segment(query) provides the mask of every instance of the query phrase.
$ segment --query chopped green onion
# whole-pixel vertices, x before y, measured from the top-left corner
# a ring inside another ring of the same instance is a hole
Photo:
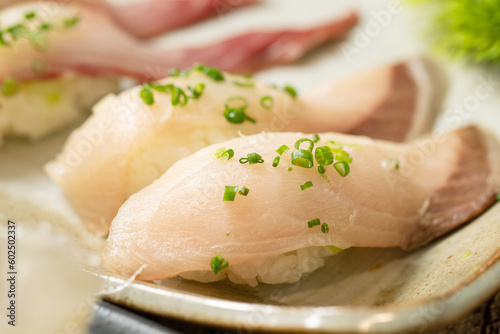
[[[19,83],[14,79],[10,78],[6,78],[3,83],[1,89],[2,94],[5,96],[11,96],[15,94],[18,91],[19,87]]]
[[[226,236],[230,236],[230,233],[232,232],[228,232],[227,231]]]
[[[197,83],[194,88],[188,86],[188,89],[192,94],[191,98],[193,99],[197,99],[202,95],[205,88],[205,84],[203,83]]]
[[[339,150],[335,156],[335,159],[339,161],[344,161],[348,163],[351,163],[353,159],[352,158],[347,152],[343,150]]]
[[[163,85],[152,83],[147,83],[146,85],[147,87],[155,90],[161,92],[165,92],[174,88],[174,85],[172,84]]]
[[[392,156],[390,160],[391,160],[391,162],[396,170],[399,170],[399,166],[400,167],[398,159],[396,157]]]
[[[318,142],[320,139],[319,135],[315,134],[313,135],[313,139],[312,139],[314,143]]]
[[[465,259],[469,256],[470,256],[471,253],[470,252],[466,252],[462,257],[460,260],[461,261]]]
[[[223,81],[224,79],[223,75],[222,75],[221,71],[215,68],[207,66],[200,64],[195,64],[194,69],[202,72],[215,81]]]
[[[188,98],[184,91],[180,88],[178,87],[174,87],[171,96],[172,105],[177,105],[184,106],[187,104],[188,100]]]
[[[75,26],[80,20],[80,18],[78,17],[72,17],[74,18],[64,19],[63,22],[64,26],[67,28]]]
[[[220,148],[214,152],[211,153],[212,156],[214,160],[216,160],[222,158],[223,155],[226,150],[224,147],[222,147]]]
[[[291,95],[293,98],[297,97],[297,93],[295,89],[292,86],[288,85],[284,87],[284,91]]]
[[[322,147],[317,147],[315,151],[315,158],[318,164],[325,166],[328,165],[332,164],[334,160],[333,154],[331,150],[328,146],[320,146]]]
[[[245,109],[226,109],[224,113],[224,118],[231,123],[237,124],[242,123],[246,120],[247,120],[253,123],[256,123],[256,120],[251,118],[247,116],[244,110]]]
[[[220,148],[211,154],[212,156],[215,160],[220,159],[226,156],[228,157],[227,160],[231,159],[234,155],[234,150],[232,149],[227,150],[223,147],[221,148]]]
[[[244,186],[241,186],[239,190],[239,193],[244,196],[247,196],[250,190]]]
[[[301,167],[308,168],[312,168],[314,164],[312,151],[314,144],[312,140],[306,138],[302,138],[295,143],[296,150],[292,152],[292,164]],[[308,149],[300,149],[300,145],[304,142],[309,142],[310,144]]]
[[[329,231],[329,225],[327,223],[323,223],[321,226],[321,231],[325,234],[327,234]]]
[[[225,186],[225,189],[223,197],[223,201],[234,201],[236,195],[238,191],[239,186]]]
[[[325,142],[325,145],[331,148],[332,149],[342,149],[343,147],[343,145],[341,143],[330,140]]]
[[[273,107],[274,103],[274,99],[270,96],[264,96],[266,97],[262,97],[260,101],[261,106],[266,109],[271,109]]]
[[[152,105],[154,102],[154,96],[150,89],[144,86],[140,92],[140,96],[146,105]]]
[[[308,228],[312,228],[316,226],[318,226],[322,223],[320,223],[320,219],[318,218],[316,219],[314,219],[307,222]]]
[[[300,188],[303,191],[313,186],[313,183],[310,181],[305,182],[302,186],[301,184]]]
[[[289,150],[289,147],[285,145],[283,145],[279,147],[276,151],[279,155],[283,155],[285,153]]]
[[[250,82],[244,82],[232,81],[232,84],[236,86],[248,88],[254,88],[254,83]]]
[[[362,145],[355,143],[346,143],[348,144],[344,144],[344,146],[353,148],[355,150],[362,149],[363,147]]]
[[[319,165],[318,167],[318,171],[320,174],[324,174],[325,173],[325,169],[323,165]]]
[[[228,267],[229,265],[228,261],[226,261],[222,256],[221,258],[220,254],[217,254],[216,256],[211,259],[211,267],[214,274],[215,275],[217,275],[218,272]]]
[[[274,160],[273,161],[272,167],[273,165],[273,167],[277,167],[279,164],[280,160],[280,156],[276,156]]]
[[[34,19],[36,17],[36,13],[32,12],[28,12],[30,13],[25,14],[25,18],[29,20]]]
[[[225,105],[226,109],[241,109],[245,110],[248,106],[248,102],[246,98],[239,96],[233,96],[235,97],[231,97],[226,100]]]
[[[233,149],[229,149],[225,151],[222,155],[222,156],[226,156],[228,157],[227,160],[230,160],[234,155],[234,151]]]
[[[346,177],[349,173],[350,172],[350,168],[348,163],[344,161],[337,161],[333,166],[342,177]]]
[[[290,172],[294,169],[292,167],[288,167],[287,170],[289,172]]]
[[[256,153],[251,153],[247,155],[247,158],[242,158],[238,161],[242,164],[244,164],[248,162],[251,165],[258,163],[263,163],[264,161],[260,155]]]
[[[48,23],[42,23],[40,26],[40,30],[45,31],[51,30],[52,29],[52,25]]]

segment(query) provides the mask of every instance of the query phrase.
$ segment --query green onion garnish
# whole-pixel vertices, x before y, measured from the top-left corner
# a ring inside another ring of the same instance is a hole
[[[146,85],[147,87],[155,90],[159,92],[165,92],[174,88],[174,85],[172,84],[163,85],[152,83],[147,83]]]
[[[328,146],[320,146],[322,147],[317,147],[315,151],[315,158],[318,164],[325,166],[328,165],[332,164],[334,160],[333,154],[331,150]]]
[[[244,186],[241,186],[239,190],[239,193],[244,196],[247,196],[250,190]]]
[[[152,92],[149,88],[145,87],[144,86],[140,92],[140,96],[146,105],[152,105],[154,102],[154,96]]]
[[[244,82],[232,81],[232,84],[236,86],[248,88],[254,88],[254,83],[250,82]]]
[[[229,149],[227,150],[224,152],[223,152],[222,156],[226,156],[228,157],[227,160],[230,160],[234,155],[234,151],[233,149]]]
[[[329,231],[329,225],[327,223],[323,223],[321,226],[321,231],[325,234],[327,234]]]
[[[19,83],[15,80],[11,78],[6,78],[3,83],[1,89],[2,94],[5,96],[11,96],[15,94],[18,91],[19,87]]]
[[[272,167],[273,165],[273,167],[277,167],[279,164],[280,160],[280,156],[276,156],[274,160],[273,161]]]
[[[234,201],[236,195],[238,191],[239,186],[225,186],[225,189],[223,197],[223,201]]]
[[[211,259],[211,267],[214,274],[215,275],[217,275],[218,272],[228,267],[229,265],[228,261],[226,261],[222,256],[221,258],[220,254],[217,254],[216,256]]]
[[[344,161],[337,161],[333,166],[342,177],[346,177],[349,173],[350,172],[350,168],[348,163]]]
[[[391,159],[390,158],[392,164],[396,170],[399,170],[399,166],[400,167],[398,159],[396,157],[392,156]]]
[[[351,163],[353,159],[352,158],[346,151],[343,150],[339,150],[336,152],[335,159],[339,161],[344,161],[348,163]]]
[[[205,88],[205,84],[203,83],[197,83],[194,88],[188,86],[188,90],[190,91],[192,95],[191,98],[193,99],[197,99],[202,95]]]
[[[272,97],[270,96],[264,96],[266,97],[262,97],[260,101],[261,106],[266,109],[271,109],[273,107],[274,101]]]
[[[245,110],[248,106],[248,102],[246,98],[239,96],[233,96],[235,97],[231,97],[226,100],[225,105],[226,109],[241,109]]]
[[[312,168],[314,164],[313,159],[312,148],[313,150],[314,145],[313,141],[307,138],[302,138],[295,143],[296,150],[292,152],[292,164],[301,167],[308,168]],[[308,150],[299,148],[301,144],[306,141],[310,143]]]
[[[318,171],[320,174],[324,174],[325,173],[325,169],[323,165],[319,165],[318,167]]]
[[[302,186],[301,184],[300,188],[303,191],[313,186],[313,183],[310,181],[305,182]]]
[[[246,98],[240,96],[236,96],[230,98],[226,100],[225,105],[225,110],[224,115],[227,120],[232,123],[238,124],[243,122],[247,120],[253,123],[257,122],[246,115],[245,111],[248,106],[248,102]]]
[[[308,228],[312,228],[321,224],[319,218],[315,219],[314,219],[307,222]]]
[[[333,254],[337,254],[343,251],[343,249],[341,248],[339,248],[335,246],[326,246]]]
[[[63,22],[64,26],[67,28],[75,26],[80,20],[80,18],[78,17],[72,17],[74,18],[64,19]]]
[[[276,151],[279,155],[283,155],[285,153],[289,150],[289,147],[285,145],[283,145],[279,147]]]
[[[230,236],[230,233],[232,232],[228,232],[227,231],[226,236]]]
[[[200,64],[195,64],[194,69],[202,72],[215,81],[222,81],[224,80],[224,76],[222,75],[221,71],[215,68],[207,66]]]
[[[174,87],[171,96],[172,105],[177,105],[184,106],[187,104],[188,100],[188,98],[184,91],[180,88],[178,87]]]
[[[315,134],[313,135],[313,139],[312,139],[314,143],[318,142],[320,139],[319,135]]]
[[[29,20],[33,19],[37,16],[36,15],[34,12],[30,12],[26,14],[25,13],[25,18]]]
[[[294,169],[292,167],[288,167],[287,170],[289,172],[290,172]]]
[[[330,140],[325,142],[325,145],[331,148],[332,149],[336,150],[344,148],[343,147],[343,145],[341,143]]]
[[[295,89],[292,86],[288,85],[284,87],[284,91],[291,95],[293,98],[297,97],[297,93]]]
[[[260,155],[256,153],[251,153],[247,155],[247,158],[242,158],[238,161],[242,164],[244,164],[248,162],[251,165],[258,163],[263,163],[264,161]]]

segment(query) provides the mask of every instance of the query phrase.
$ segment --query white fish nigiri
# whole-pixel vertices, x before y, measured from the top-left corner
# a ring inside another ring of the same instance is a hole
[[[235,268],[241,273],[242,266],[310,247],[333,246],[344,249],[350,247],[399,247],[406,250],[417,248],[480,214],[495,202],[500,181],[500,152],[498,140],[484,130],[471,126],[442,135],[434,135],[406,144],[394,144],[361,137],[324,132],[314,147],[318,148],[333,139],[338,150],[340,142],[352,158],[349,175],[343,177],[330,165],[325,166],[325,177],[319,174],[316,161],[313,168],[304,168],[291,164],[297,140],[313,137],[300,133],[270,133],[239,138],[205,148],[175,164],[158,180],[129,199],[121,208],[112,225],[103,256],[103,265],[113,272],[128,276],[143,266],[139,279],[154,280],[172,277],[182,274],[192,278],[199,274],[215,272],[214,265],[222,270],[215,279],[222,279]],[[244,196],[237,192],[233,201],[222,201],[227,186],[246,187],[250,191]],[[212,158],[211,153],[221,147],[234,149],[234,157],[229,160]],[[239,159],[255,152],[261,156],[263,163],[242,164]],[[272,165],[281,144],[291,149],[282,155],[278,167]],[[327,225],[307,226],[316,219]],[[311,142],[305,141],[299,147],[307,150]],[[312,187],[301,189],[310,180]]]
[[[110,95],[95,106],[93,116],[80,128],[73,133],[57,158],[46,166],[46,170],[52,179],[62,188],[88,229],[98,234],[105,235],[121,204],[131,195],[148,185],[161,175],[176,161],[206,146],[236,137],[241,133],[249,135],[265,131],[269,132],[288,131],[316,132],[331,131],[363,134],[373,137],[401,141],[427,130],[436,112],[444,88],[435,84],[440,80],[431,81],[423,61],[418,60],[384,66],[358,74],[322,91],[295,98],[283,91],[244,77],[224,74],[226,80],[215,82],[200,71],[193,71],[186,77],[163,79],[160,84],[174,84],[190,94],[187,88],[202,84],[206,86],[199,99],[189,100],[185,106],[172,105],[171,95],[151,90],[155,102],[149,106],[140,97],[141,86],[131,89],[117,96]],[[245,113],[257,122],[230,123],[224,116],[226,100],[239,97],[249,103]]]

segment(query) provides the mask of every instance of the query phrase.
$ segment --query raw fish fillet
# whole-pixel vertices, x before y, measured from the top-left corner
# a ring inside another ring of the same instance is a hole
[[[303,168],[291,164],[291,153],[297,140],[313,136],[300,133],[269,133],[239,138],[205,148],[175,164],[158,180],[129,199],[121,208],[112,225],[103,256],[103,263],[111,272],[129,276],[142,266],[146,265],[138,277],[143,280],[154,280],[172,277],[189,271],[211,271],[211,260],[217,253],[228,261],[230,267],[312,246],[334,246],[344,249],[350,247],[399,247],[407,251],[422,246],[479,215],[495,202],[500,182],[500,148],[497,139],[474,125],[445,134],[435,134],[407,144],[395,144],[359,136],[323,133],[314,147],[323,145],[330,140],[343,144],[353,159],[348,176],[342,178],[331,165],[325,166],[327,179],[321,176],[316,168]],[[226,185],[248,187],[247,197],[237,194],[234,201],[222,201]],[[213,159],[210,153],[221,147],[234,149],[234,158],[222,161]],[[260,154],[264,162],[251,165],[237,161],[253,152]],[[274,168],[272,163],[277,154],[275,150],[284,144],[292,149],[282,156],[279,166]],[[329,225],[329,233],[323,233],[319,226],[308,228],[308,221],[318,218]],[[313,186],[301,192],[300,185],[312,180]],[[351,149],[347,144],[356,144]]]
[[[131,3],[117,4],[111,4],[104,0],[70,0],[64,2],[67,4],[71,2],[75,3],[79,3],[97,8],[106,12],[118,23],[131,34],[139,38],[148,38],[178,28],[192,24],[215,15],[224,15],[233,10],[239,7],[251,4],[257,3],[259,0],[240,0],[236,1],[228,0],[185,0],[179,1],[149,0]],[[5,7],[23,2],[32,2],[32,0],[0,0],[0,8]],[[60,2],[60,0],[52,0],[55,2]]]
[[[439,85],[440,79],[432,80],[425,61],[413,60],[408,62],[389,65],[363,72],[339,82],[335,85],[301,97],[293,98],[283,91],[244,77],[225,74],[227,80],[216,83],[200,72],[194,71],[186,78],[165,78],[161,83],[171,83],[184,88],[202,83],[206,85],[203,94],[198,100],[191,100],[183,107],[172,105],[170,95],[155,92],[155,103],[148,107],[139,96],[140,87],[133,88],[117,96],[110,95],[94,107],[94,115],[71,135],[60,154],[46,166],[47,173],[62,188],[89,231],[105,236],[119,208],[128,197],[148,185],[163,174],[173,163],[206,146],[236,137],[241,133],[248,135],[261,132],[298,131],[311,133],[329,131],[362,134],[397,141],[402,141],[429,130],[439,106],[444,87]],[[225,100],[235,96],[245,97],[249,104],[246,113],[255,119],[256,123],[247,121],[240,124],[230,123],[223,117]],[[265,96],[273,97],[274,105],[269,110],[262,107],[259,101]],[[233,82],[254,84],[254,88],[237,86]],[[369,127],[371,121],[378,125]]]
[[[190,66],[195,62],[200,62],[226,70],[241,73],[250,73],[266,67],[295,61],[313,48],[333,39],[341,38],[358,22],[356,13],[350,13],[329,23],[309,29],[297,30],[284,29],[279,31],[247,33],[210,45],[186,49],[174,48],[161,48],[140,41],[130,35],[105,12],[99,9],[88,6],[62,5],[51,2],[39,2],[10,7],[2,11],[0,19],[2,29],[14,26],[23,20],[27,13],[34,12],[37,16],[24,24],[35,32],[30,38],[20,37],[14,42],[7,31],[2,34],[9,45],[0,45],[0,82],[11,76],[19,81],[58,76],[66,72],[72,72],[84,74],[127,76],[143,82],[161,78],[168,76],[168,69],[174,67],[185,68]],[[80,21],[68,28],[61,27],[65,19],[78,17]],[[48,23],[56,28],[40,32],[38,26],[42,23]]]

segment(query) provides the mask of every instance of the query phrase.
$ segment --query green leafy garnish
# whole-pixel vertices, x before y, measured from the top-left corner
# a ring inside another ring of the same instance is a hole
[[[242,164],[248,163],[251,165],[259,163],[264,163],[264,161],[260,155],[256,153],[249,153],[246,158],[242,158],[238,161]]]
[[[211,267],[214,274],[215,275],[217,275],[218,272],[228,267],[229,265],[228,261],[226,261],[222,256],[221,258],[220,254],[217,254],[216,256],[211,259]]]
[[[215,81],[219,82],[224,80],[224,77],[219,69],[218,69],[200,64],[195,64],[194,69],[202,72]]]
[[[314,143],[318,142],[320,139],[319,135],[315,134],[313,135],[313,139],[312,139]]]
[[[325,234],[327,234],[329,231],[329,225],[327,223],[323,223],[321,226],[321,231]]]
[[[298,166],[306,168],[312,168],[314,164],[312,150],[314,146],[314,142],[307,138],[303,138],[298,140],[295,144],[296,150],[292,152],[292,164]],[[308,149],[300,149],[300,145],[304,142],[310,142]]]
[[[225,105],[224,117],[231,123],[237,124],[242,123],[246,120],[251,121],[249,122],[255,123],[255,120],[246,115],[246,109],[248,106],[248,102],[246,98],[239,96],[235,96],[226,100]]]
[[[71,27],[75,26],[80,20],[80,17],[76,16],[76,17],[65,19],[63,21],[64,26],[68,28]]]
[[[285,153],[289,150],[289,147],[285,145],[283,145],[279,147],[276,151],[279,155],[283,155]]]
[[[273,165],[273,167],[277,167],[279,164],[280,160],[280,156],[276,156],[274,160],[273,161],[272,167]]]
[[[337,161],[333,166],[342,177],[346,177],[350,172],[350,168],[348,163],[344,161]]]
[[[212,156],[215,160],[220,159],[224,157],[227,157],[227,160],[231,159],[234,155],[234,150],[232,149],[227,150],[223,147],[220,148],[211,154]]]
[[[493,64],[500,65],[500,1],[496,0],[407,0],[411,4],[426,4],[428,8],[421,14],[425,15],[425,20],[431,22],[426,35],[430,40],[433,47],[438,53],[444,54],[453,59],[463,59],[474,63]]]
[[[266,109],[270,109],[272,108],[274,103],[274,99],[270,96],[265,96],[261,98],[260,103],[262,107]]]
[[[154,102],[154,96],[152,92],[149,88],[145,87],[143,87],[140,92],[140,96],[143,101],[146,105],[152,105]]]
[[[239,194],[244,195],[242,196],[247,196],[250,190],[244,186],[241,186],[239,190]]]

